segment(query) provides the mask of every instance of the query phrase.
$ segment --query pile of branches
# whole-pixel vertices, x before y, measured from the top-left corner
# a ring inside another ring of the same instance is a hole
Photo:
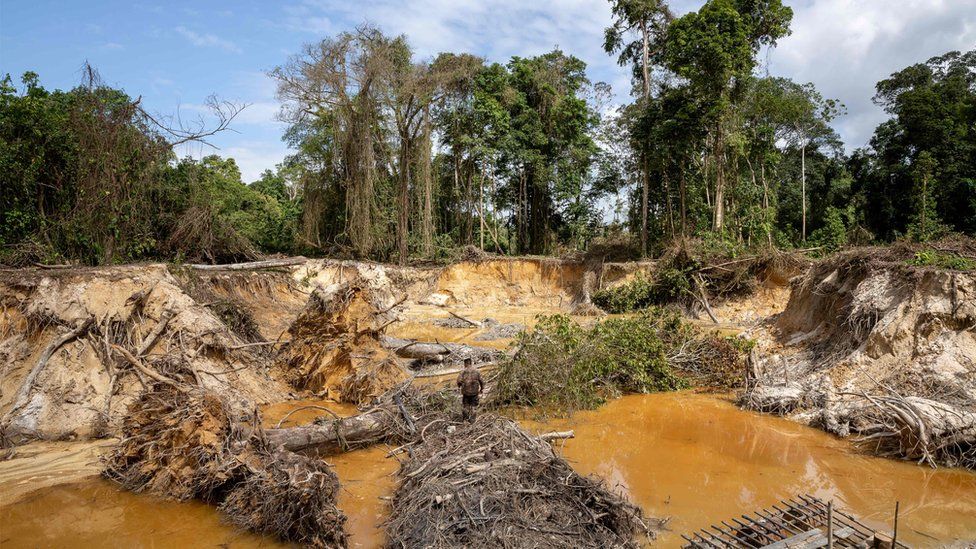
[[[571,433],[554,433],[534,438],[512,421],[492,414],[483,414],[472,424],[456,424],[448,420],[428,424],[423,434],[423,443],[410,447],[410,458],[402,463],[399,475],[401,482],[392,502],[392,514],[385,524],[390,547],[463,547],[637,547],[640,539],[654,534],[640,509],[606,488],[597,480],[579,475],[553,451],[547,440],[568,437]]]
[[[228,222],[222,219],[213,206],[189,206],[173,224],[171,231],[163,246],[163,251],[172,256],[195,262],[205,262],[213,264],[256,260],[260,256],[250,241],[242,235]]]
[[[263,341],[257,322],[254,316],[247,308],[242,300],[236,297],[226,288],[217,289],[221,285],[222,280],[212,277],[207,277],[190,268],[171,269],[180,282],[181,288],[198,302],[209,308],[217,318],[223,322],[225,326],[247,343],[253,343]],[[244,279],[239,279],[239,285],[244,286],[253,281],[254,276]],[[262,282],[267,283],[264,279],[259,279],[258,285]]]
[[[344,516],[335,506],[339,486],[337,477],[324,462],[285,451],[267,442],[257,412],[243,412],[216,394],[182,385],[157,384],[133,403],[124,422],[121,442],[105,460],[104,476],[135,492],[148,492],[159,496],[181,500],[196,498],[219,506],[235,524],[256,532],[278,536],[282,539],[316,547],[345,547]]]
[[[657,262],[651,276],[640,273],[632,281],[596,292],[593,296],[594,303],[609,313],[625,313],[657,305],[677,304],[690,309],[703,309],[711,315],[710,300],[719,300],[752,294],[760,284],[770,278],[788,279],[802,270],[806,263],[799,255],[774,249],[739,255],[725,251],[711,250],[700,242],[681,240],[666,250]]]
[[[976,413],[944,403],[915,396],[902,396],[892,392],[885,395],[859,395],[869,403],[856,409],[854,427],[860,435],[860,442],[871,446],[878,455],[908,459],[934,466],[939,465],[958,466],[976,469]]]

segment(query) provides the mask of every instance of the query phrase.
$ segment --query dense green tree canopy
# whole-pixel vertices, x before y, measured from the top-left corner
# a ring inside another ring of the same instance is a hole
[[[607,109],[608,86],[590,81],[582,60],[560,50],[498,63],[465,53],[442,53],[431,59],[417,59],[406,36],[389,36],[368,24],[315,42],[274,70],[291,156],[247,185],[232,158],[177,159],[173,146],[224,130],[238,111],[216,102],[217,128],[200,132],[163,126],[124,91],[104,86],[89,67],[84,84],[68,91],[47,91],[33,72],[0,81],[0,263],[19,264],[42,261],[100,264],[149,259],[235,261],[267,253],[335,254],[398,261],[454,257],[465,245],[505,254],[545,254],[588,249],[597,238],[613,239],[625,253],[651,254],[678,238],[697,237],[731,251],[746,246],[804,246],[829,251],[848,245],[903,237],[930,240],[952,230],[976,235],[976,51],[952,52],[900,70],[877,84],[875,100],[890,115],[866,146],[847,156],[832,123],[846,111],[838,101],[823,97],[814,85],[757,72],[759,53],[789,34],[792,11],[779,0],[707,0],[700,9],[675,18],[665,0],[611,0],[612,23],[604,35],[604,49],[632,71],[632,102]]]

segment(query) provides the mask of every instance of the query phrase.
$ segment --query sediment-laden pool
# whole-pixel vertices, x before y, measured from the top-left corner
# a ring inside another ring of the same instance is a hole
[[[890,526],[895,500],[900,502],[899,539],[918,547],[937,546],[976,538],[976,472],[931,468],[864,455],[845,441],[786,420],[739,410],[724,397],[684,392],[624,397],[595,410],[544,423],[524,421],[533,430],[575,429],[577,438],[560,443],[561,451],[579,472],[596,474],[626,493],[651,516],[670,516],[669,531],[659,535],[656,545],[666,547],[681,545],[679,534],[804,493],[831,500],[879,530]],[[120,491],[106,480],[90,478],[70,484],[40,488],[0,507],[0,544],[6,549],[20,547],[117,546],[140,547],[185,546],[272,547],[282,545],[269,538],[242,533],[224,523],[216,510],[199,502],[175,503]],[[347,515],[351,546],[374,547],[384,542],[380,526],[395,484],[396,463],[382,446],[329,458],[343,484],[339,504]],[[11,471],[13,460],[0,463],[0,493],[50,473],[39,468]],[[285,415],[289,405],[266,410],[266,414]],[[315,409],[301,411],[301,421],[309,420]]]

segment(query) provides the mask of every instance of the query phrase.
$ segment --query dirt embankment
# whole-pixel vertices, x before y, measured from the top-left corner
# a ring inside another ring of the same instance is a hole
[[[310,260],[270,270],[199,270],[154,264],[99,268],[6,270],[0,277],[0,430],[9,444],[30,439],[92,438],[117,433],[124,410],[150,383],[164,379],[181,381],[185,378],[228,397],[258,403],[284,400],[294,390],[345,392],[351,401],[367,400],[405,377],[391,353],[379,343],[382,331],[411,311],[450,310],[456,307],[527,307],[540,310],[570,310],[580,299],[589,267],[577,262],[532,258],[463,262],[445,267],[417,268],[388,266],[365,262]],[[620,265],[606,279],[615,280],[640,267]],[[375,388],[369,382],[379,369],[383,375]],[[353,378],[368,370],[370,375]]]
[[[253,341],[232,329],[209,304],[200,302],[162,265],[62,271],[58,272],[32,271],[5,274],[0,284],[0,361],[4,364],[0,380],[0,410],[3,436],[10,442],[34,438],[52,439],[97,437],[117,431],[124,410],[148,383],[192,377],[198,385],[228,396],[258,402],[280,400],[287,395],[286,387],[269,377],[263,347],[250,345]]]
[[[750,408],[782,414],[843,436],[855,435],[878,453],[934,463],[976,467],[976,273],[910,265],[911,250],[870,248],[842,253],[820,262],[804,276],[795,281],[788,307],[775,321],[778,343],[756,366],[754,386],[743,399]]]

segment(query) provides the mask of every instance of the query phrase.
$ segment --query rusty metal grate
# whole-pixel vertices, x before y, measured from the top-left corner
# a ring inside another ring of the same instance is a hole
[[[886,536],[878,534],[848,514],[828,506],[825,502],[809,495],[801,495],[752,513],[754,516],[745,515],[718,523],[688,535],[682,534],[682,538],[687,542],[683,547],[696,549],[757,548],[781,549],[794,548],[811,549],[828,546],[828,529],[830,531],[834,547],[860,547],[891,546],[890,541],[885,545]],[[897,543],[897,547],[908,548],[902,543]],[[832,522],[832,528],[828,528],[828,522]]]

